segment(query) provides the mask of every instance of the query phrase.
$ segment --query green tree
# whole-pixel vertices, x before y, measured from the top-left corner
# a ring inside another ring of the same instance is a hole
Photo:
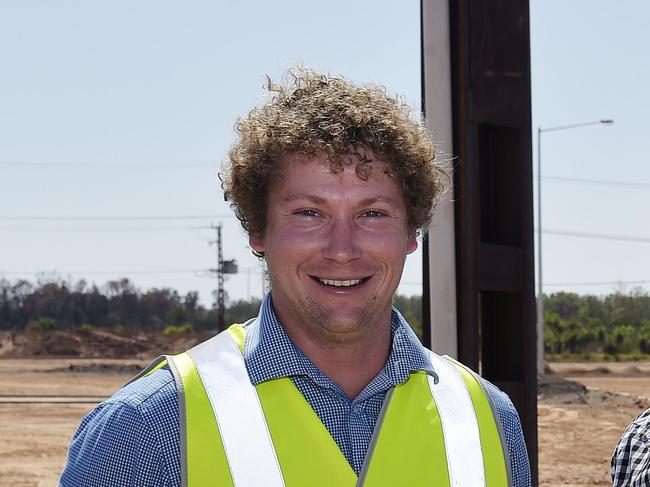
[[[45,332],[54,330],[58,328],[58,324],[56,320],[48,317],[42,317],[38,319],[30,321],[25,328],[29,331],[36,332]]]
[[[243,323],[249,319],[257,316],[261,305],[261,300],[254,298],[250,300],[239,300],[235,301],[228,306],[225,311],[224,318],[227,327],[235,323]],[[212,326],[213,328],[216,324],[216,321]]]
[[[393,305],[398,309],[405,319],[410,325],[418,337],[422,340],[422,296],[417,295],[413,296],[405,296],[397,294],[393,298]]]
[[[544,347],[546,352],[560,354],[563,350],[563,346],[562,335],[565,328],[565,324],[561,317],[554,311],[545,313],[544,342]]]

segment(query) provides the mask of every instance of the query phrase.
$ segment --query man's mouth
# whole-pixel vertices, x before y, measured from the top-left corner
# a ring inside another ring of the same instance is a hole
[[[329,286],[338,287],[349,287],[357,285],[361,283],[363,279],[339,280],[331,279],[317,278],[321,283]]]

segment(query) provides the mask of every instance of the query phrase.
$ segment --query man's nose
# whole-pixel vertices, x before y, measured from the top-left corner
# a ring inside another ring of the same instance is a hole
[[[361,257],[361,249],[359,245],[359,240],[358,229],[355,227],[354,222],[341,218],[331,222],[327,229],[326,241],[322,251],[323,257],[334,261],[340,264],[344,264]]]

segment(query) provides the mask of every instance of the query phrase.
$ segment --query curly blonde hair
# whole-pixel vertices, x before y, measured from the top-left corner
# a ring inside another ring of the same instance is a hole
[[[246,116],[239,119],[235,126],[240,138],[229,152],[229,163],[220,174],[225,200],[229,202],[248,235],[263,235],[266,224],[268,188],[277,176],[279,166],[286,155],[293,154],[312,156],[323,153],[329,158],[331,171],[341,172],[351,155],[357,158],[356,173],[361,179],[368,179],[368,159],[363,153],[369,151],[379,159],[388,163],[390,173],[403,188],[407,211],[409,228],[413,230],[424,229],[428,224],[434,207],[448,180],[446,165],[437,161],[433,142],[424,126],[409,117],[410,108],[401,100],[388,96],[383,86],[357,86],[341,77],[321,74],[303,66],[289,71],[287,82],[283,85],[274,83],[267,77],[267,90],[274,94],[267,103],[254,109]]]

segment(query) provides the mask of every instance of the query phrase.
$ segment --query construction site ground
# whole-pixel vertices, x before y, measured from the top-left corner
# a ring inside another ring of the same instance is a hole
[[[41,355],[24,357],[25,350],[14,344],[9,346],[7,336],[0,336],[0,461],[0,485],[17,487],[40,486],[55,486],[66,459],[68,443],[83,416],[93,408],[94,403],[77,401],[99,401],[119,388],[153,357],[149,349],[139,350],[131,357],[113,358]],[[548,369],[549,373],[541,384],[538,409],[539,419],[539,485],[548,487],[610,485],[609,464],[611,453],[626,426],[644,409],[650,406],[650,362],[631,363],[552,363]],[[201,337],[185,337],[180,345],[190,345]]]

